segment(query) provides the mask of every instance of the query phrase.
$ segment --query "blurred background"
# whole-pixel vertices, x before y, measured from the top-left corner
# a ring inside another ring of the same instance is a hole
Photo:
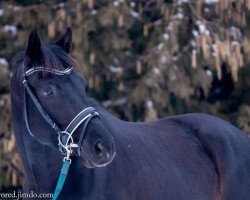
[[[45,41],[56,41],[64,32],[69,25],[73,31],[73,44],[71,54],[78,62],[82,73],[88,82],[87,91],[88,95],[96,99],[112,114],[124,120],[133,121],[146,121],[178,114],[193,112],[209,113],[221,117],[250,134],[250,29],[250,0],[112,0],[71,0],[67,1],[49,0],[0,0],[0,191],[5,191],[22,186],[23,174],[22,165],[16,150],[11,121],[10,94],[10,79],[13,71],[11,61],[14,55],[21,50],[25,50],[28,35],[32,28],[37,27],[41,39]]]

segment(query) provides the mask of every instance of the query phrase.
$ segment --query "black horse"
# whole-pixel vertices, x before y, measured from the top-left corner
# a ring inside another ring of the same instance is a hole
[[[55,189],[64,157],[72,162],[67,178],[58,199],[69,200],[79,200],[83,199],[94,200],[243,200],[250,199],[250,142],[248,137],[237,128],[222,120],[206,114],[188,114],[167,118],[145,123],[132,123],[119,120],[100,107],[96,102],[85,95],[85,81],[77,71],[77,64],[69,54],[72,38],[72,31],[68,28],[63,37],[56,43],[41,43],[35,28],[30,34],[26,52],[22,52],[14,58],[13,64],[16,68],[11,81],[12,106],[14,129],[17,145],[25,170],[25,184],[23,188],[24,192],[45,193],[53,193]],[[70,132],[67,127],[70,122],[74,130]]]

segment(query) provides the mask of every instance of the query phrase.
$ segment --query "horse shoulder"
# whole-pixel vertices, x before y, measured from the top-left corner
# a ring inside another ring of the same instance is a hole
[[[248,198],[250,194],[250,148],[250,141],[246,134],[241,131],[237,128],[230,124],[216,117],[210,115],[204,114],[188,114],[186,115],[181,115],[170,119],[180,126],[186,128],[190,128],[194,130],[193,132],[198,139],[208,155],[215,165],[215,169],[219,178],[218,181],[221,198],[229,200],[237,199],[239,200]]]

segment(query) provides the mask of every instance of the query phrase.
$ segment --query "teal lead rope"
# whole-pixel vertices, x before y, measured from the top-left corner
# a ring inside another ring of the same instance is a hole
[[[60,193],[64,185],[68,172],[71,162],[71,160],[69,159],[64,159],[62,168],[61,169],[60,175],[58,180],[56,188],[53,195],[53,200],[56,200]]]

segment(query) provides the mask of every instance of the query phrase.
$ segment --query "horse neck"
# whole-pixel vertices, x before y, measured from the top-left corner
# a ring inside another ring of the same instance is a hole
[[[16,132],[15,130],[14,134],[15,133],[16,142],[19,154],[21,158],[23,164],[25,175],[25,183],[24,188],[25,192],[27,190],[39,191],[36,181],[36,179],[34,175],[33,170],[30,164],[30,159],[27,155],[27,150],[25,146],[23,137],[21,132]]]
[[[24,136],[25,133],[24,128],[21,123],[22,115],[21,109],[20,106],[16,105],[16,102],[14,101],[13,94],[12,96],[12,113],[14,130],[15,138],[17,146],[18,151],[22,161],[25,173],[25,187],[30,187],[31,190],[36,191],[38,190],[38,187],[37,187],[35,178],[33,174],[32,169],[29,163],[30,163],[30,160],[28,156],[27,155],[27,149],[26,149],[24,141],[25,141]]]

